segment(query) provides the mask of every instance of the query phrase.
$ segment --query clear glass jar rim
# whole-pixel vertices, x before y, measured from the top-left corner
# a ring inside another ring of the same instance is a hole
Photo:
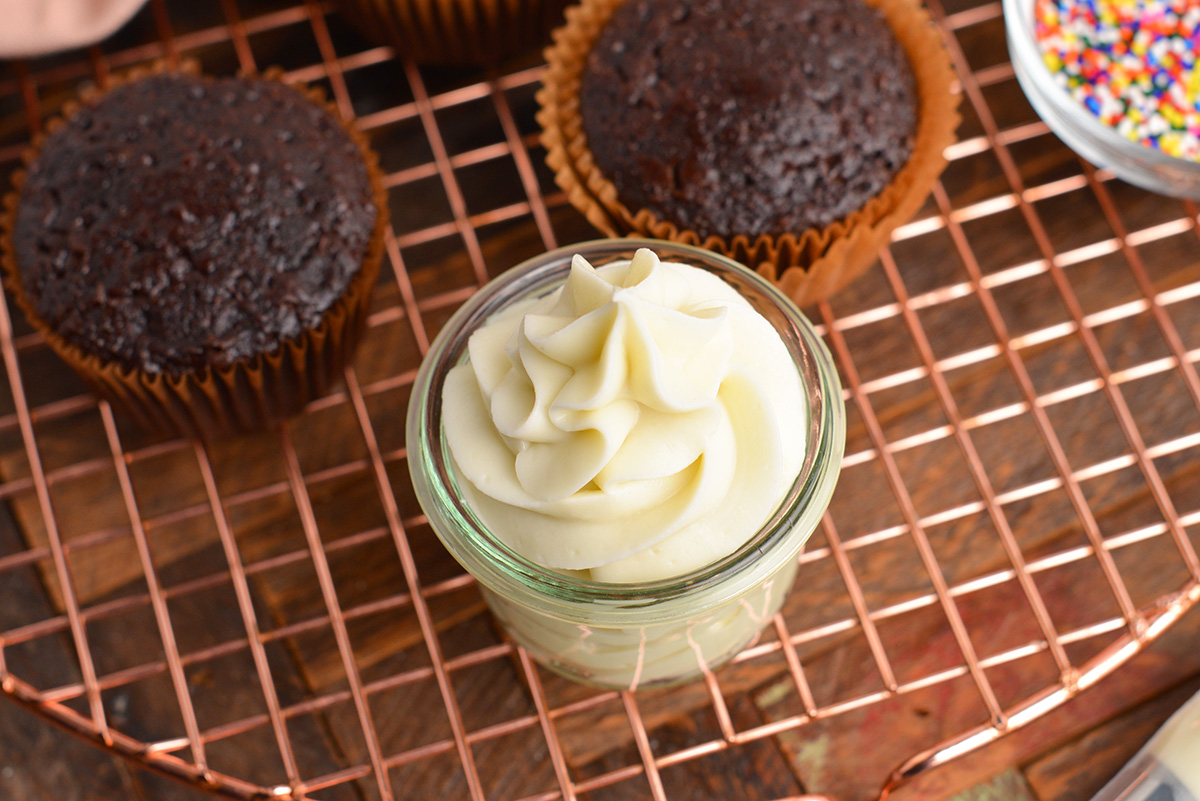
[[[794,531],[814,530],[831,496],[844,448],[844,408],[840,385],[831,357],[809,321],[773,284],[734,260],[700,248],[663,241],[630,238],[584,242],[550,251],[509,269],[470,298],[438,333],[414,382],[407,426],[410,470],[417,496],[437,536],[470,573],[492,590],[570,615],[572,608],[606,606],[615,614],[636,617],[638,610],[660,605],[713,592],[734,598],[757,584],[754,556],[767,557]],[[462,360],[469,332],[512,301],[551,290],[565,278],[572,256],[579,253],[590,260],[630,256],[639,246],[653,248],[665,261],[674,256],[689,258],[735,276],[776,305],[788,323],[799,352],[795,353],[810,406],[810,423],[805,462],[793,486],[772,518],[737,551],[705,568],[670,579],[634,585],[601,583],[569,577],[531,562],[497,541],[454,489],[455,482],[441,430],[441,390],[447,371]]]

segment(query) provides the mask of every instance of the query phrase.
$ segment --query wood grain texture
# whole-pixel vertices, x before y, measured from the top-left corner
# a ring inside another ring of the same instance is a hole
[[[1011,768],[994,777],[973,787],[963,791],[952,797],[951,801],[1039,801],[1022,773],[1015,768]]]
[[[440,753],[392,769],[389,779],[399,799],[467,798],[467,788],[424,638],[367,463],[365,445],[350,405],[338,402],[296,422],[292,431],[340,604],[352,613],[347,629],[364,682],[411,673],[419,678],[370,696],[374,729],[387,756],[436,745]],[[1087,470],[1080,486],[1103,536],[1160,526],[1163,515],[1137,466],[1111,467],[1130,452],[1079,335],[1069,329],[1070,316],[1049,276],[1035,271],[1016,281],[1008,271],[1043,258],[1017,209],[979,215],[975,209],[1011,190],[994,154],[986,150],[952,161],[942,182],[971,248],[1038,394],[1072,471]],[[1192,613],[1132,663],[1061,710],[919,781],[902,799],[1080,799],[1110,775],[1200,675],[1200,613]],[[847,801],[874,798],[889,770],[916,751],[986,721],[986,711],[970,678],[960,677],[662,770],[670,799],[778,799],[813,790]],[[277,437],[267,433],[214,447],[210,455],[223,498],[261,491],[262,498],[227,508],[244,563],[253,566],[250,584],[271,667],[285,705],[342,692],[348,687],[282,465]],[[420,518],[403,456],[407,375],[421,358],[408,310],[416,305],[422,330],[432,337],[478,278],[459,234],[406,245],[402,253],[411,305],[386,269],[374,309],[405,309],[369,331],[354,365],[402,516],[422,587],[462,572]],[[879,458],[860,459],[844,472],[830,512],[899,684],[962,667],[963,657],[938,606],[927,602],[932,587]],[[450,659],[496,647],[493,659],[452,671],[449,683],[469,736],[510,725],[502,737],[477,737],[469,746],[487,801],[502,801],[553,791],[557,785],[529,690],[471,585],[427,599],[439,648]],[[88,405],[35,426],[76,589],[86,608],[143,591],[141,573],[97,412]],[[980,491],[954,438],[935,435],[949,420],[930,380],[896,381],[897,373],[925,368],[902,317],[885,317],[843,331],[886,440],[905,443],[892,454],[917,515],[924,518],[980,501]],[[138,801],[194,801],[198,793],[142,776],[12,710],[0,710],[0,797]],[[837,630],[796,646],[818,707],[847,704],[885,690],[836,562],[827,557],[805,565],[783,614],[792,635],[839,623]],[[168,588],[225,570],[193,454],[186,447],[129,465],[156,564]],[[1017,492],[1058,477],[1049,451],[1027,412],[984,423],[977,418],[1025,401],[1005,359],[991,355],[945,371],[945,380],[996,493]],[[924,294],[962,285],[969,277],[945,228],[894,243],[891,251],[936,360],[960,358],[998,344],[975,293],[933,304]],[[1063,180],[1073,188],[1033,204],[1055,250],[1063,253],[1114,237],[1077,158],[1050,134],[1036,134],[1010,146],[1031,186]],[[609,699],[555,719],[572,780],[583,782],[641,762],[620,700]],[[718,685],[737,733],[805,713],[782,654],[770,650],[718,672]],[[1152,447],[1200,431],[1200,412],[1175,367],[1118,378],[1140,436]],[[724,739],[706,687],[696,685],[636,696],[656,757]],[[956,599],[973,648],[987,658],[1042,638],[1024,595],[1011,580]],[[368,759],[358,715],[344,694],[326,708],[288,720],[304,778]],[[263,711],[253,665],[244,649],[188,668],[188,684],[203,730]],[[955,586],[1009,567],[994,524],[986,512],[973,511],[929,524],[925,532],[949,583]],[[1120,614],[1093,556],[1035,576],[1057,631],[1066,634]],[[1005,503],[1002,510],[1028,560],[1086,545],[1079,514],[1059,487]],[[241,638],[241,620],[228,582],[171,598],[170,612],[184,654]],[[105,694],[115,725],[149,741],[182,734],[171,686],[162,672]],[[87,625],[101,674],[158,661],[162,653],[152,616],[143,606]],[[1136,304],[1143,297],[1120,250],[1071,262],[1063,271],[1085,314]],[[1167,536],[1158,535],[1111,551],[1136,607],[1184,581],[1180,555]],[[62,610],[57,578],[44,561],[0,579],[0,632],[45,619]],[[1152,315],[1141,311],[1092,327],[1105,361],[1114,372],[1171,356]],[[1193,227],[1136,246],[1157,291],[1200,280],[1200,238]],[[468,212],[518,206],[527,199],[508,158],[486,158],[456,169]],[[279,759],[268,727],[214,742],[209,749],[214,768],[264,782],[280,780]],[[485,271],[491,276],[545,249],[540,232],[525,213],[478,230]],[[454,221],[439,177],[432,175],[392,191],[393,224],[399,236]],[[58,633],[4,651],[11,669],[45,689],[73,682],[69,641]],[[437,109],[450,154],[498,143],[496,112],[485,99]],[[399,66],[385,62],[346,71],[357,112],[367,114],[411,101]],[[1059,680],[1053,660],[1042,650],[986,672],[1003,707]],[[372,131],[389,173],[421,168],[431,157],[420,120],[402,118]],[[1110,180],[1104,186],[1132,231],[1178,220],[1191,212],[1174,202]],[[71,400],[84,391],[45,348],[20,354],[34,405]],[[1184,514],[1200,509],[1200,464],[1188,448],[1154,459],[1173,504]],[[257,59],[303,68],[319,60],[304,23],[253,37]],[[879,265],[831,302],[840,320],[896,302]],[[998,16],[955,33],[976,67],[1005,61],[1003,24]],[[0,554],[45,545],[45,525],[32,491],[20,491],[7,501],[24,540],[0,543]],[[1011,78],[984,90],[1002,126],[1036,121]],[[23,443],[11,433],[0,435],[0,482],[20,481],[30,474]],[[1200,348],[1200,305],[1189,300],[1165,307],[1186,349]],[[591,238],[595,232],[572,210],[560,205],[549,212],[560,243]],[[650,797],[645,776],[639,773],[582,797],[612,801]],[[541,672],[551,707],[592,699],[599,694]],[[874,448],[860,407],[849,404],[848,454]],[[509,94],[522,133],[534,132],[532,85]],[[379,797],[372,780],[325,790],[318,798],[352,801]],[[198,54],[212,72],[237,69],[232,47],[202,45]],[[474,80],[452,70],[421,73],[431,94]],[[367,47],[330,17],[338,53],[361,53]],[[1067,655],[1080,664],[1113,638],[1112,634],[1072,644]],[[148,15],[123,40],[127,46],[159,34]],[[153,443],[121,421],[121,442],[128,451]],[[39,99],[49,110],[74,86],[46,86]],[[983,133],[974,111],[964,109],[963,140]],[[173,3],[168,16],[202,14],[202,4]],[[949,11],[977,6],[975,0],[949,0]],[[12,412],[11,397],[0,391],[0,415]],[[0,136],[22,135],[6,116]],[[557,191],[538,165],[542,192]],[[809,551],[829,545],[819,530]]]
[[[889,768],[918,749],[984,720],[978,695],[968,682],[959,681],[802,729],[779,740],[811,788],[847,799],[872,797]],[[819,704],[836,704],[882,688],[861,635],[853,630],[800,645],[799,651]],[[879,624],[897,678],[904,681],[962,664],[939,610],[929,606]],[[926,595],[932,589],[911,541],[904,534],[851,553],[852,568],[872,610]],[[928,515],[979,497],[954,443],[943,440],[896,456],[917,512]],[[1036,431],[1022,418],[972,432],[994,486],[1001,491],[1031,484],[1055,474]],[[403,606],[389,614],[368,616],[351,627],[360,668],[375,676],[429,663],[414,614]],[[1027,602],[1010,585],[961,598],[959,606],[980,654],[998,653],[1039,638]],[[406,591],[390,538],[379,536],[329,558],[344,609]],[[847,469],[831,512],[843,540],[896,525],[903,519],[876,460]],[[379,528],[384,522],[375,492],[362,469],[308,488],[326,543]],[[972,514],[927,532],[951,582],[966,581],[1008,566],[987,515]],[[294,503],[285,492],[229,510],[245,561],[252,563],[302,548]],[[1091,560],[1041,575],[1037,580],[1060,630],[1067,631],[1113,615],[1115,607]],[[1060,492],[1047,492],[1004,508],[1029,558],[1082,543],[1080,521]],[[252,578],[267,629],[319,618],[325,611],[310,569],[302,559]],[[420,691],[382,696],[375,705],[390,753],[449,736],[441,700],[427,683]],[[1099,476],[1084,486],[1102,530],[1112,535],[1161,518],[1137,471],[1121,470]],[[799,590],[789,598],[784,614],[794,632],[853,616],[843,578],[829,558],[805,566]],[[1055,426],[1075,465],[1086,466],[1128,450],[1102,400],[1054,411]],[[336,407],[302,423],[296,437],[306,471],[314,474],[362,459],[355,419]],[[149,517],[201,502],[189,451],[132,467],[140,504]],[[776,658],[745,662],[720,673],[721,688],[730,698],[756,697],[770,720],[800,711],[783,660]],[[128,524],[119,500],[99,477],[56,487],[56,506],[69,537]],[[897,439],[944,425],[945,417],[930,384],[920,381],[871,396],[888,438]],[[605,706],[579,716],[564,743],[571,764],[587,771],[632,740],[622,709]],[[219,484],[230,494],[269,485],[282,477],[260,469],[279,460],[272,437],[256,437],[219,447],[212,453]],[[87,602],[136,588],[140,570],[130,559],[132,541],[124,537],[71,563]],[[1148,421],[1146,434],[1195,430],[1195,413],[1180,383],[1135,382],[1124,389],[1132,407]],[[157,562],[181,578],[197,575],[215,532],[198,517],[150,530]],[[1010,399],[1012,379],[1004,364],[993,359],[947,377],[963,413],[987,412]],[[307,692],[345,686],[340,660],[327,634],[284,638]],[[1095,376],[1074,345],[1057,343],[1024,354],[1041,390],[1070,385]],[[853,341],[856,365],[869,378],[914,363],[903,328],[888,336],[871,329]],[[642,707],[651,731],[658,733],[705,713],[711,702],[701,686],[645,697]],[[1122,576],[1140,600],[1153,598],[1165,581],[1181,581],[1179,558],[1165,546],[1122,567]],[[433,605],[437,627],[460,653],[479,646],[480,640],[455,641],[483,609],[476,590],[468,589]],[[96,455],[70,452],[88,439],[86,414],[48,427],[38,440],[55,463],[73,464]],[[1032,659],[1020,669],[997,671],[994,680],[1003,701],[1014,702],[1055,678],[1044,660]],[[364,380],[391,375],[403,367],[392,341],[381,332],[367,341],[358,361]],[[1162,462],[1171,496],[1183,510],[1200,507],[1195,463],[1182,459]],[[356,718],[344,705],[323,716],[338,749],[356,761],[366,758]],[[427,531],[416,530],[412,539],[422,577],[455,575],[458,569]],[[1106,347],[1153,354],[1159,333],[1144,320],[1101,338]],[[1049,298],[1032,288],[1013,297],[1017,325],[1028,327],[1057,319],[1034,311]],[[978,308],[966,304],[929,324],[932,331],[977,328]],[[472,702],[464,714],[524,693],[518,682],[484,701],[465,679],[455,691]],[[398,416],[381,407],[371,419],[383,441],[402,443]],[[13,503],[32,544],[39,543],[38,514],[29,495]],[[536,777],[521,785],[501,770],[490,780],[511,796],[545,782]],[[134,704],[130,719],[165,720],[171,700],[159,692],[164,708]],[[393,482],[406,515],[418,513],[399,464]],[[113,670],[138,662],[137,648],[112,646]],[[851,409],[850,450],[869,446],[864,426]],[[12,448],[0,468],[18,476],[23,455]],[[876,756],[867,770],[855,759],[865,736]],[[213,685],[247,680],[244,673],[212,674]],[[416,734],[402,722],[414,718],[436,722]],[[980,778],[976,772],[945,784],[941,793]],[[454,272],[458,256],[447,256],[435,269]],[[527,745],[531,757],[545,752],[534,736]],[[1101,298],[1107,304],[1134,297],[1128,293]],[[879,283],[866,283],[861,293],[875,293]],[[528,229],[517,229],[517,241],[529,239]],[[430,781],[446,783],[431,766]],[[826,544],[818,532],[811,548]],[[1194,279],[1196,263],[1181,279]]]
[[[905,788],[900,798],[941,798],[970,787],[1009,767],[1024,765],[1054,751],[1089,731],[1157,697],[1164,689],[1200,677],[1200,614],[1193,613],[1184,618],[1175,628],[1124,667],[1068,704],[979,752],[952,763]],[[1113,775],[1124,762],[1123,756],[1114,752],[1098,758],[1091,768]],[[1039,796],[1046,801],[1053,796]]]
[[[12,704],[1,704],[0,709],[0,798],[25,799],[32,801],[112,801],[129,797],[132,785],[128,769],[120,761],[52,727]],[[64,638],[44,638],[19,653],[6,654],[9,669],[20,675],[38,675],[51,684],[78,680],[77,669],[73,669],[70,646]],[[48,608],[34,571],[6,574],[0,585],[0,623],[10,623],[9,615],[19,608],[28,613],[45,613]],[[6,510],[0,509],[0,549],[10,550],[20,544],[18,530]]]
[[[1131,759],[1167,719],[1200,690],[1200,676],[1193,676],[1184,682],[1099,726],[1050,753],[1031,762],[1023,768],[1023,773],[1038,798],[1062,801],[1087,801],[1115,775],[1116,768]]]

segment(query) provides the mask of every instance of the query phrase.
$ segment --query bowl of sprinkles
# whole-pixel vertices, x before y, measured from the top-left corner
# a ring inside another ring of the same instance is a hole
[[[1200,0],[1004,0],[1005,21],[1015,74],[1032,105],[1055,134],[1082,156],[1129,182],[1157,192],[1200,199],[1200,14]]]

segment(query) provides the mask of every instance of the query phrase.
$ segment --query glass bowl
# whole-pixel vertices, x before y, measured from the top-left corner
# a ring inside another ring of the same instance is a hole
[[[1034,0],[1002,0],[1010,56],[1018,81],[1033,107],[1054,133],[1070,147],[1093,164],[1110,169],[1118,177],[1130,183],[1152,191],[1173,196],[1200,199],[1200,163],[1170,156],[1156,149],[1126,139],[1095,117],[1058,84],[1044,62],[1036,36],[1034,20]]]
[[[824,345],[799,310],[766,280],[732,260],[702,249],[661,241],[622,239],[583,243],[548,252],[505,272],[474,295],[439,332],[415,379],[407,422],[409,464],[416,494],[433,530],[454,557],[478,580],[488,605],[509,636],[542,664],[575,680],[608,688],[630,689],[681,683],[695,678],[729,660],[756,638],[780,607],[795,578],[801,549],[822,518],[839,474],[845,439],[844,405],[837,373]],[[469,335],[502,308],[555,291],[569,275],[572,256],[578,252],[596,266],[631,259],[637,247],[651,247],[662,259],[705,269],[735,287],[778,331],[802,379],[806,406],[795,411],[806,419],[805,460],[795,481],[767,522],[733,553],[693,572],[653,582],[613,584],[582,579],[539,566],[502,544],[466,503],[443,432],[442,391],[449,370],[466,360]]]

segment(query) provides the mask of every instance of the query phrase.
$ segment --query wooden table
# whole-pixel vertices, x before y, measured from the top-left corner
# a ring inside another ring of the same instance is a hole
[[[1119,633],[1120,614],[1015,377],[1022,368],[1135,607],[1141,608],[1188,579],[1167,525],[1200,511],[1200,406],[1194,367],[1200,348],[1200,243],[1194,206],[1155,196],[1095,173],[1048,133],[1025,102],[1006,62],[998,5],[958,0],[933,7],[949,35],[967,93],[960,139],[939,189],[870,274],[828,304],[807,310],[825,328],[851,392],[847,466],[826,526],[815,534],[783,618],[806,674],[815,704],[827,709],[886,690],[863,628],[876,629],[899,687],[963,663],[911,536],[906,503],[954,588],[1007,569],[995,516],[1010,526],[1027,560],[1044,560],[1035,580],[1073,663],[1081,664]],[[0,155],[12,163],[34,118],[55,110],[85,76],[159,54],[196,56],[214,73],[281,62],[298,79],[322,84],[369,129],[390,177],[397,279],[382,282],[351,392],[361,394],[407,529],[443,658],[460,661],[451,682],[487,798],[521,799],[557,788],[522,666],[494,629],[478,594],[421,523],[404,471],[402,417],[411,375],[426,342],[479,280],[538,252],[596,235],[553,185],[535,141],[536,56],[514,62],[504,75],[408,67],[364,40],[318,4],[246,0],[213,4],[155,2],[103,51],[0,69]],[[151,440],[120,421],[116,440],[107,439],[96,404],[17,319],[18,358],[80,603],[95,613],[86,631],[101,676],[117,676],[102,698],[111,726],[148,742],[180,736],[179,710],[164,670],[136,672],[162,658],[155,621],[139,598],[144,586],[112,460],[127,465],[183,654],[221,652],[187,664],[187,687],[208,733],[262,709],[255,671],[244,649],[219,650],[245,636],[212,520],[194,511],[205,499],[190,445]],[[443,700],[429,677],[430,656],[412,610],[351,405],[341,394],[289,428],[343,608],[358,610],[349,629],[363,681],[415,676],[372,697],[375,725],[391,753],[431,752],[391,771],[399,798],[466,798],[465,778],[451,750]],[[209,455],[242,553],[281,703],[343,698],[289,720],[288,730],[306,779],[365,761],[363,743],[309,564],[275,435],[269,433],[211,449]],[[1094,792],[1177,706],[1200,687],[1200,612],[1193,612],[1116,674],[1044,719],[922,779],[906,797],[1084,799]],[[978,689],[959,675],[744,745],[664,766],[660,777],[669,798],[780,799],[811,790],[849,801],[873,797],[890,769],[918,750],[987,720]],[[558,735],[576,783],[626,770],[628,776],[580,797],[607,800],[651,797],[627,714],[631,702],[648,725],[650,752],[668,756],[724,737],[705,686],[605,698],[542,673],[550,706],[580,710],[557,718]],[[181,800],[211,797],[129,766],[7,704],[0,704],[0,798]],[[0,633],[25,632],[4,648],[8,670],[86,711],[67,627],[27,628],[61,618],[64,597],[45,558],[0,575]],[[1016,581],[1000,580],[957,594],[955,603],[1003,707],[1058,679],[1044,647],[1017,654],[1041,636]],[[786,721],[804,712],[774,627],[754,653],[718,674],[720,692],[735,732]],[[0,391],[0,560],[47,542],[12,397]],[[209,755],[221,770],[259,782],[279,780],[269,726],[250,737],[214,736]],[[1113,397],[1127,406],[1137,436],[1153,454],[1143,463],[1114,414]],[[322,798],[375,798],[366,780],[339,784]],[[865,615],[857,614],[845,587],[849,575],[864,588]],[[986,299],[1004,324],[1009,358],[986,314]],[[982,483],[1003,498],[996,511],[979,501]],[[978,452],[981,474],[963,458],[964,441]],[[886,451],[900,484],[890,483],[879,451]],[[965,438],[947,424],[950,410],[964,421]],[[1179,515],[1165,521],[1163,492]],[[1182,534],[1200,548],[1195,524]],[[1146,470],[1163,481],[1157,497]]]
[[[961,801],[1086,801],[1122,766],[1167,717],[1200,688],[1200,659],[1196,654],[1200,640],[1200,614],[1192,614],[1168,635],[1110,680],[1038,723],[932,775],[911,797],[927,800],[951,798]],[[13,705],[0,705],[0,797],[22,801],[206,801],[212,796],[134,767],[56,729]],[[761,777],[764,786],[787,787],[797,781],[784,753],[756,755],[746,766],[747,775]],[[715,791],[695,798],[729,798],[718,793],[728,780],[727,775],[696,776],[697,786]],[[821,759],[816,758],[809,769],[822,771]]]

